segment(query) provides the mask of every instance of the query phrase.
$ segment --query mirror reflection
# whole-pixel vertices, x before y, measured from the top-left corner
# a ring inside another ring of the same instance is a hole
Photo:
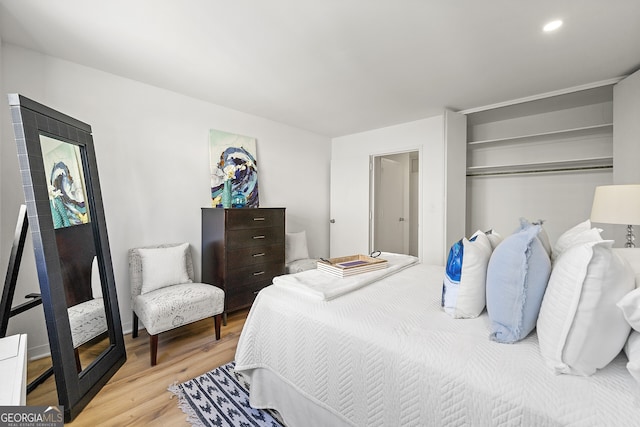
[[[77,369],[78,373],[88,366],[103,352],[109,348],[110,342],[108,336],[100,268],[96,255],[96,244],[91,223],[82,157],[81,146],[63,141],[41,134],[40,139],[44,169],[47,181],[50,207],[55,231],[56,243],[60,258],[60,263]]]

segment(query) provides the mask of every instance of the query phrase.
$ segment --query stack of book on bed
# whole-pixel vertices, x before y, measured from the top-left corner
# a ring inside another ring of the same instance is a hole
[[[318,270],[327,272],[338,277],[345,277],[366,272],[387,268],[388,263],[386,260],[363,255],[353,255],[344,257],[332,258],[327,260],[323,259],[317,262],[317,268]]]

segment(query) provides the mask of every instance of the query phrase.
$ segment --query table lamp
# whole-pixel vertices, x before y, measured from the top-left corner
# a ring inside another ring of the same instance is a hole
[[[596,187],[594,197],[590,220],[594,223],[619,224],[627,225],[626,248],[635,248],[633,229],[633,225],[640,225],[640,185],[609,185]]]

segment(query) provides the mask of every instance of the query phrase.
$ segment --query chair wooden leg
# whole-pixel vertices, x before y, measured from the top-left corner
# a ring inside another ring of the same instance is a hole
[[[218,314],[214,316],[215,336],[217,341],[218,339],[219,341],[221,334],[222,314]]]
[[[157,362],[157,354],[158,338],[158,334],[154,335],[150,335],[150,356],[151,366],[155,366]]]
[[[138,317],[134,311],[133,313],[133,321],[132,334],[132,338],[137,338],[138,336]]]

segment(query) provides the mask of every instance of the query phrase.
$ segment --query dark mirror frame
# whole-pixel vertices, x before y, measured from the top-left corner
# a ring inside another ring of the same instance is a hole
[[[18,94],[8,94],[9,101],[27,210],[27,215],[33,241],[37,269],[59,402],[64,408],[65,421],[71,421],[88,403],[125,362],[126,355],[116,291],[91,128],[89,125]],[[76,365],[59,254],[49,200],[48,186],[45,173],[40,142],[40,134],[79,146],[81,154],[87,193],[87,200],[103,292],[110,345],[89,366],[78,373]]]

